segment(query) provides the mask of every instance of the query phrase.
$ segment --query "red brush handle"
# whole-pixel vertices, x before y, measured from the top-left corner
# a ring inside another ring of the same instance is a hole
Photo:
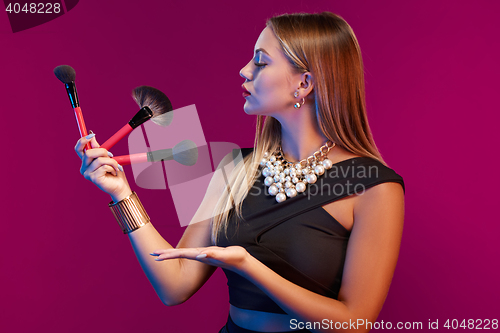
[[[104,148],[109,151],[114,145],[133,130],[133,129],[128,123],[124,126],[111,137],[104,143],[99,147]]]
[[[148,161],[147,157],[147,153],[138,153],[140,154],[125,155],[112,157],[121,165],[126,165],[140,163],[146,162]]]
[[[82,112],[80,107],[75,107],[74,110],[75,115],[78,127],[79,127],[80,135],[82,137],[86,136],[88,135],[85,124]],[[86,144],[86,149],[91,149],[91,147],[90,142]]]

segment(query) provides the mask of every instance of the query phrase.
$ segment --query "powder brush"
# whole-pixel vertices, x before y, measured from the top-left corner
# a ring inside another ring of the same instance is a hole
[[[75,70],[71,66],[65,65],[61,65],[54,68],[54,74],[60,81],[64,83],[70,102],[74,111],[78,127],[79,127],[80,135],[82,137],[88,135],[86,128],[82,112],[81,110],[78,96],[75,82],[76,74]],[[87,143],[86,148],[91,149],[90,143]]]

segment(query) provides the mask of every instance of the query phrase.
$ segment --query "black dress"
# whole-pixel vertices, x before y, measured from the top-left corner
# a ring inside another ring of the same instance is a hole
[[[278,203],[273,196],[269,195],[262,176],[258,176],[242,205],[242,212],[244,220],[236,221],[234,216],[229,220],[227,236],[221,234],[218,246],[224,247],[235,245],[242,246],[253,256],[272,270],[291,282],[318,294],[337,299],[340,287],[347,246],[350,234],[340,223],[325,210],[321,206],[354,194],[361,194],[371,187],[386,182],[398,182],[404,188],[403,178],[391,169],[374,159],[366,157],[356,157],[336,163],[319,178],[315,184],[308,184],[306,191],[293,198],[287,198],[284,202]],[[230,304],[239,308],[276,313],[285,313],[279,306],[255,285],[234,272],[224,269],[228,281]],[[243,156],[250,153],[253,149],[242,149]]]

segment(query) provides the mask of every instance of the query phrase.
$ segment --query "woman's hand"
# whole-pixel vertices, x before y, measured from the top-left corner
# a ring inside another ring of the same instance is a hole
[[[214,246],[209,247],[191,248],[182,248],[159,250],[155,250],[151,255],[157,257],[155,261],[161,261],[170,259],[183,258],[191,260],[195,260],[206,264],[231,270],[237,273],[239,272],[250,255],[243,247],[239,246],[220,247]]]
[[[125,175],[122,168],[115,160],[110,157],[114,156],[105,149],[100,147],[95,138],[95,133],[79,139],[75,147],[76,152],[82,161],[80,172],[84,177],[92,182],[99,188],[110,195],[115,202],[119,201],[132,193],[129,186]],[[84,152],[83,149],[89,141],[92,148]]]

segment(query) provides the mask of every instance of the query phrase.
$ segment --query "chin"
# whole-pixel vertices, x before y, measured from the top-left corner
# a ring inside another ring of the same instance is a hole
[[[247,105],[249,103],[245,103],[243,107],[245,113],[249,115],[259,115],[261,114],[258,109],[253,108]]]
[[[245,113],[249,115],[253,115],[256,116],[260,115],[265,116],[273,116],[269,110],[266,110],[262,108],[257,107],[253,107],[247,104],[249,102],[245,103],[243,108]]]

